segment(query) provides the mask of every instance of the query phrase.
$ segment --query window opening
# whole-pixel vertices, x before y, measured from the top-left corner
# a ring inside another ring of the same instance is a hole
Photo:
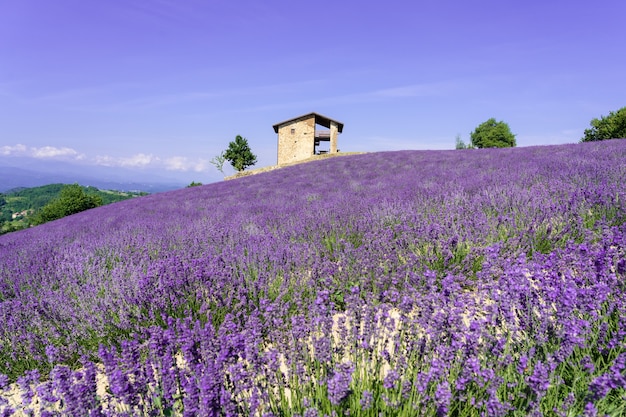
[[[315,128],[314,151],[316,155],[329,153],[330,149],[330,130],[316,123]]]

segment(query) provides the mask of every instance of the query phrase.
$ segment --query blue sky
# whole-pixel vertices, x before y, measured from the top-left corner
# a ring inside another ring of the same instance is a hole
[[[624,27],[626,4],[623,0],[597,1],[449,1],[345,1],[131,0],[38,0],[0,1],[0,156],[66,160],[77,164],[133,167],[190,181],[211,182],[223,177],[209,162],[239,134],[247,138],[260,167],[276,164],[276,139],[272,124],[309,112],[321,113],[346,124],[338,142],[341,151],[373,151],[407,149],[453,149],[457,134],[468,143],[471,130],[491,117],[507,122],[521,146],[578,142],[591,119],[626,106],[626,31]]]

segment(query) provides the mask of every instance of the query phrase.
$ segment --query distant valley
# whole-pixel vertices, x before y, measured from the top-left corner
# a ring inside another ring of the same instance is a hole
[[[41,223],[40,210],[45,210],[45,206],[62,196],[62,191],[69,184],[56,183],[34,187],[19,187],[0,194],[0,235],[30,227]],[[95,205],[104,205],[137,197],[148,195],[149,193],[141,191],[128,191],[106,190],[90,186],[79,186],[87,199],[94,195],[97,199]],[[74,205],[83,203],[75,198],[72,203]]]
[[[123,191],[142,191],[152,193],[172,190],[184,187],[187,183],[183,181],[153,174],[142,171],[117,167],[86,167],[81,165],[55,161],[42,161],[29,158],[0,158],[0,194],[13,189],[23,187],[30,188],[55,183],[64,183],[68,184],[77,183],[84,186],[91,186],[101,189],[111,189]]]

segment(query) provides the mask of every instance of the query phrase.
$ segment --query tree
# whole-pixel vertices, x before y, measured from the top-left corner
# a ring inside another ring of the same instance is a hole
[[[597,141],[608,139],[621,138],[626,138],[626,106],[614,112],[609,112],[609,115],[605,117],[602,115],[600,119],[594,118],[590,121],[591,128],[585,129],[584,136],[581,140],[581,142]]]
[[[509,125],[501,121],[497,122],[494,118],[491,118],[478,126],[471,134],[471,145],[476,148],[493,148],[514,147],[516,146],[515,135],[511,133]]]
[[[65,186],[61,189],[59,198],[54,200],[42,207],[33,220],[33,224],[39,224],[54,220],[73,214],[102,205],[102,200],[100,196],[86,194],[81,186],[77,184]]]
[[[252,166],[257,163],[256,156],[252,153],[247,141],[247,140],[239,135],[237,135],[234,141],[229,143],[228,149],[223,153],[223,157],[228,160],[235,170],[241,171],[250,166]]]
[[[18,230],[18,228],[14,226],[11,222],[5,221],[0,221],[0,235],[10,233]]]
[[[468,144],[467,146],[463,140],[462,140],[460,135],[458,134],[457,133],[456,140],[455,149],[458,150],[468,149],[469,148]]]
[[[217,168],[220,173],[224,174],[223,167],[224,163],[226,160],[225,156],[225,152],[223,152],[213,158],[210,162],[212,164]]]

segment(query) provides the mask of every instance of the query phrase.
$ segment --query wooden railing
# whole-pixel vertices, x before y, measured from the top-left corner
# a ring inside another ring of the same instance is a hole
[[[330,139],[330,130],[316,130],[315,133],[315,138],[324,139]]]

